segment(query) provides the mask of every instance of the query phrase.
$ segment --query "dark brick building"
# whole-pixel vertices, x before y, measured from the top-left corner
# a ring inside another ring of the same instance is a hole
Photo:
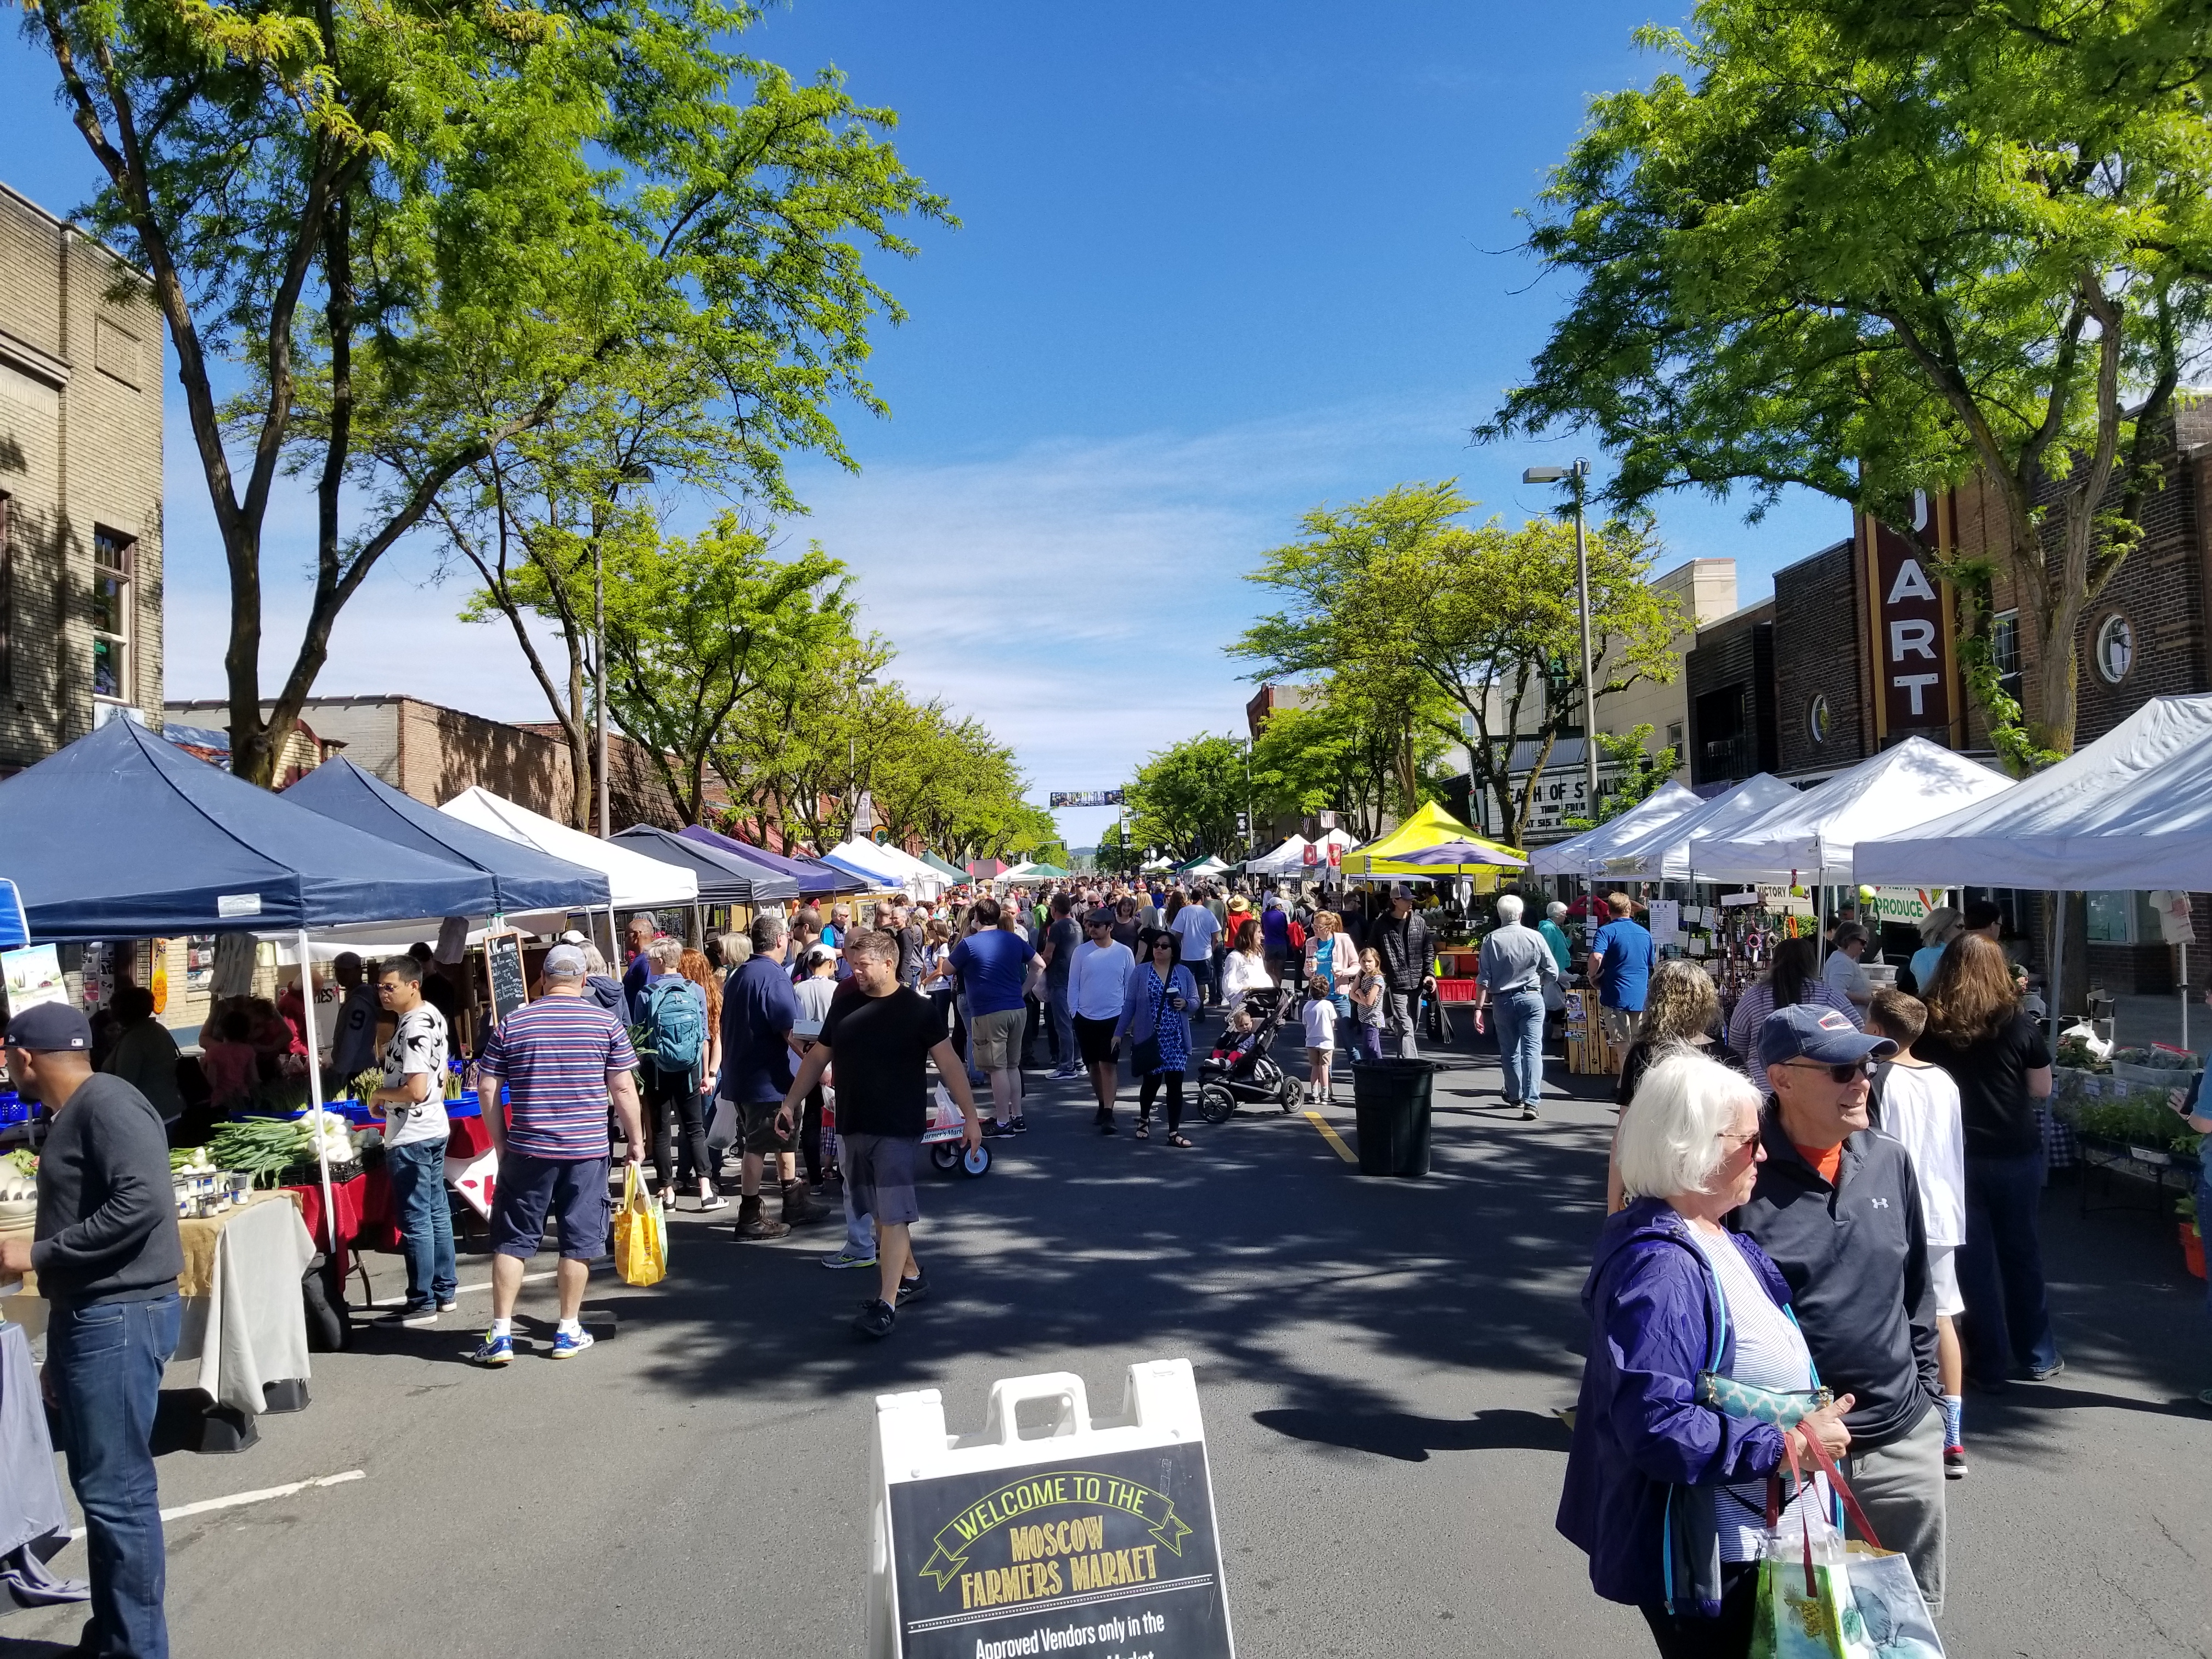
[[[1693,647],[1684,657],[1688,723],[1686,756],[1692,787],[1714,787],[1706,793],[1778,767],[1775,637],[1776,600],[1770,599],[1733,613],[1698,629]]]

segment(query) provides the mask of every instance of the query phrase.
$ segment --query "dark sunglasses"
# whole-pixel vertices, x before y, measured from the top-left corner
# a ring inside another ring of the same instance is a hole
[[[1784,1063],[1787,1068],[1820,1070],[1826,1072],[1833,1082],[1839,1085],[1845,1085],[1862,1078],[1872,1078],[1875,1063],[1869,1059],[1848,1063],[1827,1064],[1799,1060]]]

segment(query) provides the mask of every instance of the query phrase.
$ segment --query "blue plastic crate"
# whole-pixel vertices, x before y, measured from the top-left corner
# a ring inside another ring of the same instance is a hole
[[[17,1095],[11,1093],[0,1093],[0,1127],[30,1121],[35,1109],[35,1103],[24,1101]]]

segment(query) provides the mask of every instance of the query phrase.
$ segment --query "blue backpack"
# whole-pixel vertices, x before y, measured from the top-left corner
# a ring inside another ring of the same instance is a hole
[[[644,1023],[652,1060],[662,1072],[696,1072],[705,1049],[705,1018],[700,997],[689,980],[669,980],[654,984],[649,991]]]

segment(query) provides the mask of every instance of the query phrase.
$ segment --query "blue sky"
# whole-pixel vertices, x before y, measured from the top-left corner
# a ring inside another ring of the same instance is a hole
[[[897,642],[908,687],[980,715],[1019,752],[1036,792],[1113,787],[1151,751],[1196,732],[1240,730],[1248,686],[1220,649],[1249,619],[1258,593],[1239,577],[1310,508],[1413,479],[1458,476],[1486,511],[1517,518],[1547,509],[1551,493],[1518,483],[1522,465],[1571,458],[1576,443],[1473,449],[1466,434],[1522,371],[1564,295],[1516,252],[1516,218],[1577,130],[1590,94],[1649,79],[1661,65],[1631,44],[1635,26],[1678,15],[1632,3],[1515,7],[1407,0],[1370,8],[1216,1],[1178,9],[802,0],[769,13],[746,46],[799,72],[835,63],[861,100],[896,108],[908,165],[950,198],[962,228],[922,231],[920,258],[884,270],[912,318],[879,338],[872,372],[894,415],[845,422],[860,475],[802,460],[793,474],[813,512],[784,528],[849,562],[872,625]],[[408,691],[502,718],[543,718],[538,694],[503,634],[451,621],[459,588],[425,591],[427,551],[391,557],[337,626],[324,692]],[[219,695],[223,578],[198,470],[173,398],[168,440],[168,680],[174,696]],[[1765,595],[1771,571],[1846,532],[1842,509],[1808,500],[1747,528],[1732,507],[1686,498],[1662,507],[1667,558],[1735,557],[1743,603]],[[0,45],[0,93],[12,130],[0,178],[58,211],[90,192],[89,157],[51,100],[51,69],[20,38]],[[273,679],[296,644],[312,520],[299,501],[281,511],[269,595]],[[1079,844],[1111,814],[1066,813],[1062,827]]]

